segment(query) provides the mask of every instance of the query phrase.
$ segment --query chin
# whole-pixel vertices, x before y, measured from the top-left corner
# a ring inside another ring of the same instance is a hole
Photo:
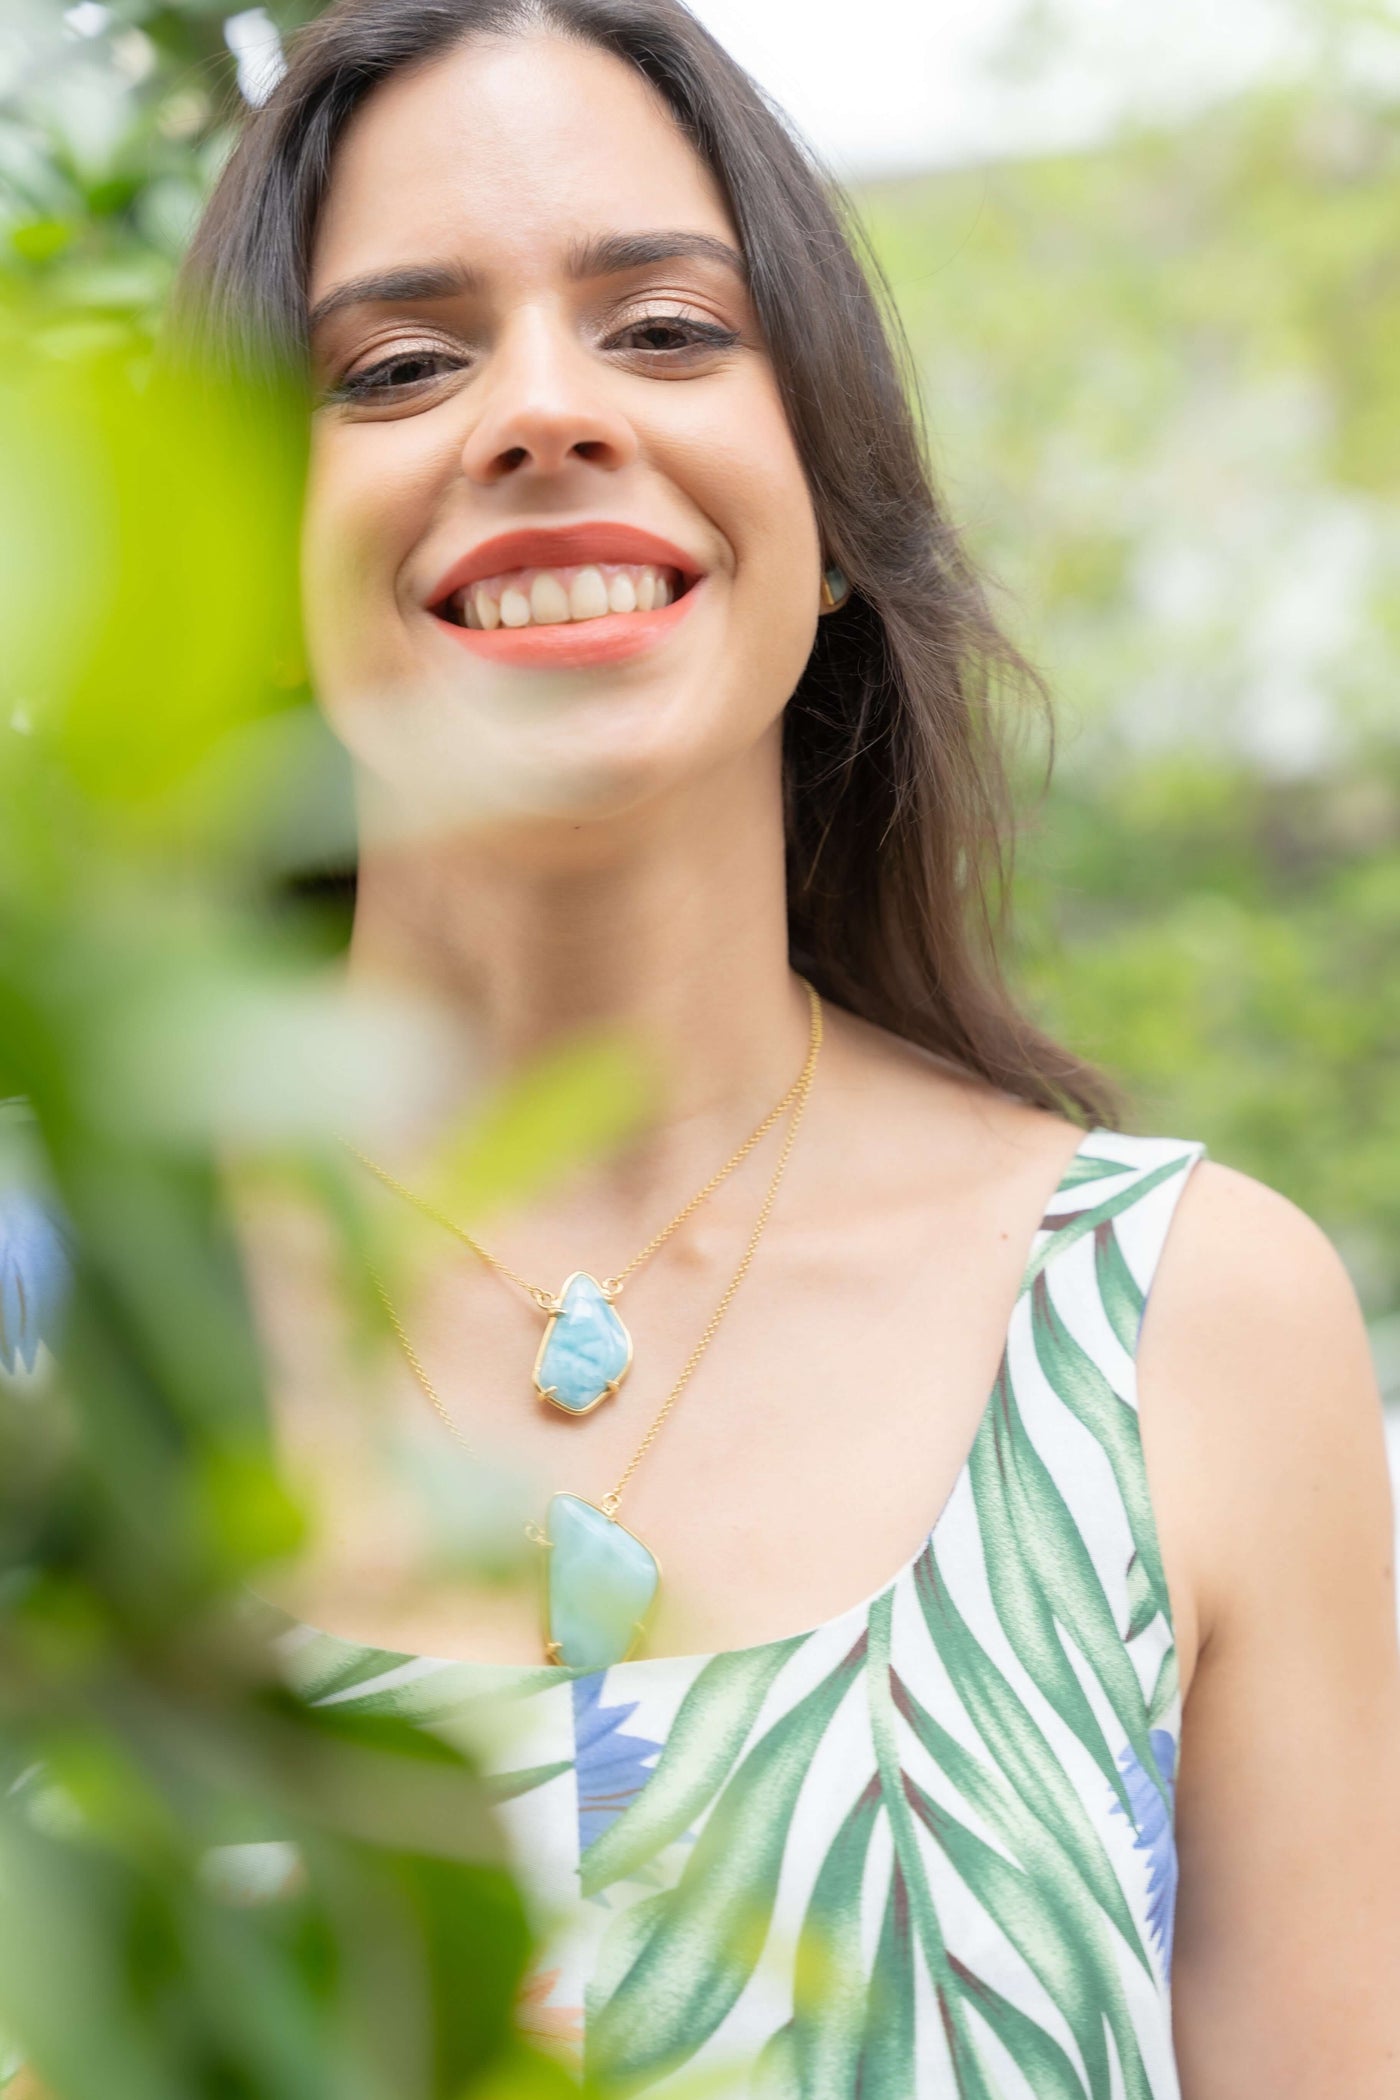
[[[403,843],[452,835],[558,841],[597,849],[600,828],[667,805],[750,747],[767,725],[736,721],[713,677],[578,680],[577,674],[464,678],[416,666],[387,675],[381,684],[323,676],[318,688],[323,714],[355,765],[365,806],[381,832]]]

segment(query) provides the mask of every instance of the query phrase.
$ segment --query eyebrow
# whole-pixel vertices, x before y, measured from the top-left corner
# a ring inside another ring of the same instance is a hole
[[[660,231],[642,233],[595,235],[571,243],[564,260],[568,276],[576,281],[619,274],[673,260],[692,259],[717,263],[746,285],[749,277],[743,256],[732,245],[714,236],[690,230]],[[330,289],[310,310],[306,327],[311,335],[336,313],[363,305],[424,303],[481,291],[482,275],[462,265],[424,264],[405,266],[352,278]]]
[[[744,258],[733,246],[719,238],[696,231],[675,230],[627,234],[596,235],[572,244],[566,256],[566,269],[571,278],[582,280],[616,274],[676,259],[693,259],[718,263],[747,285],[748,273]]]

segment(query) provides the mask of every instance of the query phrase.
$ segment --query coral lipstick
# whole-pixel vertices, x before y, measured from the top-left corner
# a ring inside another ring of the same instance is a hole
[[[705,577],[701,565],[686,550],[644,529],[611,520],[513,530],[481,542],[441,574],[427,596],[427,607],[447,639],[485,659],[513,665],[563,669],[621,662],[663,644],[686,617]],[[642,601],[633,607],[633,587],[618,578],[622,567],[630,567]],[[539,578],[538,614],[529,615],[531,577]],[[609,585],[623,594],[606,610]],[[571,581],[576,584],[571,617],[560,617],[569,609]],[[652,587],[664,602],[651,606]]]

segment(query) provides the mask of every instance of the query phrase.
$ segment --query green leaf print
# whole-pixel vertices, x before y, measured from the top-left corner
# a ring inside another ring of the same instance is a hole
[[[949,1962],[967,2003],[975,2009],[1018,2066],[1038,2100],[1084,2100],[1083,2079],[1062,2047],[1036,2023],[954,1957]]]
[[[636,1899],[618,1911],[607,1928],[586,1987],[586,1994],[590,2005],[608,2001],[645,1949],[653,1933],[662,1926],[674,1892],[664,1888],[645,1898]]]
[[[1093,1757],[1130,1817],[1131,1800],[1115,1757],[1057,1630],[1062,1627],[1089,1663],[1137,1756],[1154,1771],[1141,1686],[1082,1532],[1026,1430],[1004,1367],[971,1454],[970,1475],[994,1606],[1019,1660],[1041,1693]]]
[[[1088,2072],[1090,2100],[1112,2100],[1113,2082],[1105,2021],[1121,2053],[1132,2050],[1132,2022],[1105,1929],[1070,1894],[1062,1874],[1058,1883],[1037,1878],[1008,1860],[909,1779],[906,1783],[911,1805],[969,1890],[1034,1972],[1071,2030]],[[1129,2100],[1151,2100],[1145,2081],[1127,2088]],[[1027,2019],[1036,2034],[1046,2032]]]
[[[1135,1172],[1131,1163],[1113,1160],[1081,1151],[1070,1163],[1061,1180],[1057,1194],[1088,1184]]]
[[[498,1804],[518,1797],[549,1783],[554,1779],[574,1769],[572,1758],[549,1764],[486,1776],[480,1781],[489,1798]]]
[[[958,2100],[995,2100],[966,2022],[948,1962],[947,1949],[918,1842],[898,1752],[892,1677],[892,1621],[894,1590],[886,1590],[870,1608],[867,1683],[873,1741],[897,1864],[901,1867],[909,1896],[913,1926],[933,1987],[951,2057]]]
[[[1037,1358],[1053,1391],[1100,1443],[1111,1465],[1124,1506],[1134,1544],[1163,1615],[1171,1622],[1170,1605],[1142,1458],[1140,1430],[1136,1409],[1115,1392],[1103,1373],[1063,1325],[1042,1275],[1033,1286],[1032,1333]]]
[[[748,2100],[803,2100],[800,2084],[794,2023],[790,2021],[772,2035],[761,2051],[748,2092]]]
[[[1101,1302],[1116,1338],[1129,1356],[1135,1355],[1145,1298],[1124,1257],[1113,1221],[1104,1221],[1096,1227],[1094,1235],[1095,1274]]]
[[[1130,1559],[1127,1571],[1129,1621],[1124,1638],[1127,1643],[1136,1639],[1158,1615],[1157,1599],[1136,1550]]]
[[[669,1843],[684,1835],[728,1778],[772,1682],[804,1638],[800,1636],[770,1646],[717,1655],[703,1666],[682,1702],[658,1760],[640,1794],[584,1853],[580,1867],[582,1893],[593,1897],[618,1880],[636,1873]]]
[[[908,1893],[898,1859],[893,1862],[890,1885],[869,1988],[863,2047],[852,2092],[853,2100],[877,2100],[914,2091],[916,2030],[913,1956],[914,1950]]]
[[[926,1622],[968,1714],[986,1744],[995,1746],[997,1760],[1009,1781],[1062,1842],[1087,1883],[1094,1871],[1099,1840],[1077,1847],[1071,1832],[1085,1821],[1082,1806],[1034,1720],[957,1611],[939,1570],[933,1540],[914,1568],[915,1587]],[[1098,1970],[1102,2009],[1113,2028],[1123,2074],[1125,2100],[1153,2100],[1141,2054],[1109,1950]],[[1072,1905],[1076,1876],[1060,1871],[1051,1884],[1062,1901]],[[1140,1941],[1134,1934],[1130,1944],[1145,1963]],[[1095,2070],[1092,2052],[1085,2053],[1092,2080]]]
[[[1008,1853],[1038,1879],[1062,1892],[1062,1901],[1081,1915],[1081,1935],[1092,1940],[1096,1925],[1093,1906],[1113,1923],[1149,1977],[1154,1970],[1099,1834],[1073,1796],[1080,1827],[1078,1841],[1071,1851],[1028,1805],[996,1762],[981,1760],[941,1726],[893,1671],[892,1687],[895,1704],[927,1752]]]
[[[1031,1713],[960,1615],[944,1582],[932,1541],[913,1569],[915,1591],[928,1628],[968,1716],[985,1744],[994,1745],[996,1765],[1007,1783],[1056,1840],[1085,1882],[1097,1891],[1102,1879],[1098,1870],[1103,1848],[1069,1779]],[[1146,1961],[1139,1941],[1136,1951]]]
[[[867,1989],[861,1946],[861,1888],[868,1850],[881,1803],[880,1779],[874,1775],[843,1822],[824,1857],[807,1909],[797,1951],[794,1980],[794,2038],[803,2100],[850,2100],[863,2038],[867,2005]]]
[[[590,2073],[627,2091],[688,2061],[727,2015],[756,1966],[765,1941],[792,1818],[816,1748],[865,1664],[865,1634],[819,1685],[768,1730],[738,1764],[709,1814],[675,1888],[646,1901],[646,1933],[615,1985],[588,1991],[588,2068]],[[632,1947],[636,1921],[626,1912],[617,1921]],[[609,1977],[619,1965],[604,1956]]]
[[[334,1702],[358,1713],[402,1714],[425,1726],[455,1719],[475,1700],[484,1696],[523,1700],[577,1673],[542,1664],[536,1669],[471,1662],[432,1663],[430,1658],[360,1645],[318,1632],[282,1659],[282,1676],[312,1706]],[[418,1666],[411,1677],[377,1689],[361,1689],[410,1665]],[[305,1630],[287,1614],[277,1613],[285,1629]]]
[[[1152,1727],[1158,1726],[1173,1706],[1179,1694],[1179,1672],[1177,1651],[1174,1645],[1163,1657],[1149,1703],[1149,1720]]]
[[[935,1995],[940,2019],[950,2052],[956,2100],[1000,2100],[990,2080],[967,2016],[965,2004],[950,1970],[947,1982],[937,1988]]]
[[[1049,1262],[1059,1258],[1068,1247],[1106,1221],[1135,1205],[1153,1189],[1191,1165],[1199,1154],[1194,1149],[1136,1178],[1129,1186],[1118,1190],[1101,1202],[1056,1224],[1050,1236],[1029,1263],[1022,1282],[1023,1291],[1038,1279]]]
[[[283,1663],[283,1674],[308,1703],[316,1704],[339,1698],[403,1665],[410,1657],[394,1652],[356,1646],[329,1635],[317,1634],[301,1643]],[[288,1628],[296,1623],[288,1618]]]

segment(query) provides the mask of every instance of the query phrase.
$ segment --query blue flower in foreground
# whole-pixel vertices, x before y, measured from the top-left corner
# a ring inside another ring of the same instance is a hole
[[[1150,1745],[1167,1794],[1167,1801],[1130,1746],[1125,1746],[1118,1759],[1132,1804],[1136,1846],[1148,1856],[1148,1923],[1166,1971],[1170,1975],[1178,1864],[1172,1817],[1168,1803],[1173,1800],[1177,1742],[1168,1730],[1158,1728],[1150,1731]],[[1115,1800],[1114,1812],[1123,1813],[1121,1803]]]
[[[601,1699],[606,1672],[598,1671],[572,1681],[580,1850],[586,1850],[642,1791],[662,1744],[642,1736],[628,1733],[624,1725],[636,1711],[637,1701],[605,1707]]]
[[[71,1276],[71,1265],[62,1230],[49,1209],[28,1188],[14,1183],[0,1187],[0,1365],[12,1375],[21,1365],[32,1372],[40,1343],[52,1348]]]

